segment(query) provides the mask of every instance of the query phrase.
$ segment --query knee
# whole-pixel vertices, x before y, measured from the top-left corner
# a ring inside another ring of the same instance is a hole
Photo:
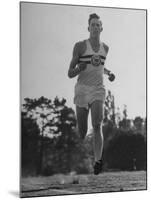
[[[102,119],[101,121],[95,122],[92,123],[93,128],[95,132],[100,132],[102,125]]]
[[[101,124],[99,123],[94,123],[93,126],[94,131],[96,132],[100,131],[100,128]]]

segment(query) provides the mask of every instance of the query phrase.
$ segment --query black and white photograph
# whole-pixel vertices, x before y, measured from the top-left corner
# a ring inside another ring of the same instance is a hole
[[[20,105],[20,197],[37,197],[105,193],[121,192],[121,196],[128,191],[142,191],[147,190],[147,9],[107,7],[88,5],[78,5],[32,2],[20,2]]]

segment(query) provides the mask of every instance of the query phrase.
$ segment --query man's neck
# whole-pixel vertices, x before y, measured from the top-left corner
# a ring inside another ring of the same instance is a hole
[[[99,45],[100,43],[100,38],[98,37],[90,37],[89,39],[92,45]]]

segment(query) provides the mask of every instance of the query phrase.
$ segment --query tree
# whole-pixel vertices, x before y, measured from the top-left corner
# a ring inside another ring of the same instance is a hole
[[[53,124],[56,128],[54,131],[54,135],[58,135],[55,146],[56,151],[54,152],[56,156],[55,157],[53,161],[53,164],[55,164],[55,172],[64,173],[74,170],[78,172],[79,172],[84,169],[78,165],[83,163],[83,159],[86,158],[86,153],[85,148],[81,142],[80,138],[76,130],[76,118],[75,113],[73,109],[66,106],[66,101],[64,100],[60,100],[57,98],[55,98],[54,103],[54,110],[55,120]],[[49,170],[50,166],[48,166],[47,169],[47,174],[49,174]]]
[[[143,129],[143,117],[142,119],[139,115],[137,118],[136,116],[134,120],[133,121],[134,127],[136,132],[142,133]]]
[[[63,97],[61,100],[57,97],[52,101],[44,97],[37,99],[32,99],[26,98],[23,106],[23,110],[25,110],[30,118],[36,121],[40,131],[39,143],[39,161],[38,165],[39,167],[38,174],[44,173],[48,175],[49,174],[60,172],[68,172],[75,168],[75,164],[80,163],[79,159],[85,158],[86,153],[80,141],[80,138],[76,130],[76,119],[75,114],[73,109],[66,106],[66,101]]]
[[[108,94],[105,101],[104,116],[105,114],[104,118],[104,122],[108,122],[106,121],[111,120],[114,125],[116,124],[115,119],[115,107],[114,96],[112,95],[110,90],[109,89]]]
[[[123,114],[123,118],[120,122],[119,120],[119,128],[125,131],[127,131],[131,129],[131,120],[127,118],[128,114],[127,116],[127,107],[128,106],[124,105]]]
[[[136,169],[139,170],[146,169],[146,141],[144,136],[140,134],[134,134],[134,132],[132,130],[128,131],[123,131],[119,129],[118,133],[112,138],[108,141],[108,145],[105,154],[106,161],[108,165],[108,168],[124,170],[133,170],[134,168],[134,162],[135,160]]]
[[[119,109],[117,113],[116,111],[115,104],[115,100],[114,96],[109,89],[107,96],[106,97],[104,111],[103,129],[104,140],[105,142],[104,147],[104,149],[106,145],[106,141],[115,134],[117,127],[117,123],[119,119],[120,115],[119,117]]]
[[[44,138],[47,134],[51,133],[52,130],[50,125],[53,120],[54,120],[51,116],[53,112],[53,108],[51,100],[48,99],[42,96],[38,99],[33,99],[25,98],[25,104],[23,104],[23,110],[25,110],[26,111],[28,116],[35,120],[40,130],[39,151],[39,163],[37,164],[38,168],[38,169],[37,173],[40,174],[42,170],[43,165],[43,161],[44,143]],[[49,129],[49,130],[47,129],[48,127]]]
[[[22,171],[22,175],[25,173],[23,172],[28,170],[31,174],[32,172],[32,168],[36,168],[37,169],[38,150],[38,143],[40,135],[40,131],[36,123],[32,118],[28,117],[26,112],[22,112],[21,115],[21,161]]]
[[[53,134],[55,134],[59,135],[57,139],[56,146],[56,148],[58,152],[58,157],[57,155],[58,163],[60,171],[66,172],[71,170],[71,166],[72,160],[71,162],[72,156],[72,151],[74,151],[74,145],[75,147],[77,141],[76,131],[75,133],[76,121],[75,114],[72,108],[69,108],[65,105],[66,101],[64,100],[61,101],[57,98],[55,98],[54,103],[54,107],[55,121],[53,124],[53,126],[57,127]]]

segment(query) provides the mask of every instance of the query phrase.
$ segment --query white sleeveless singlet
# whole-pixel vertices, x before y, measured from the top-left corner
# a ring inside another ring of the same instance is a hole
[[[98,52],[95,52],[92,48],[89,40],[86,40],[86,50],[84,54],[80,57],[79,62],[86,62],[87,64],[87,66],[85,70],[80,72],[80,74],[78,76],[77,82],[75,86],[75,90],[74,103],[75,104],[80,107],[84,107],[88,109],[88,108],[92,103],[93,101],[98,100],[102,101],[103,103],[105,100],[105,88],[103,84],[104,65],[107,53],[106,52],[102,43],[100,44],[100,48]]]

